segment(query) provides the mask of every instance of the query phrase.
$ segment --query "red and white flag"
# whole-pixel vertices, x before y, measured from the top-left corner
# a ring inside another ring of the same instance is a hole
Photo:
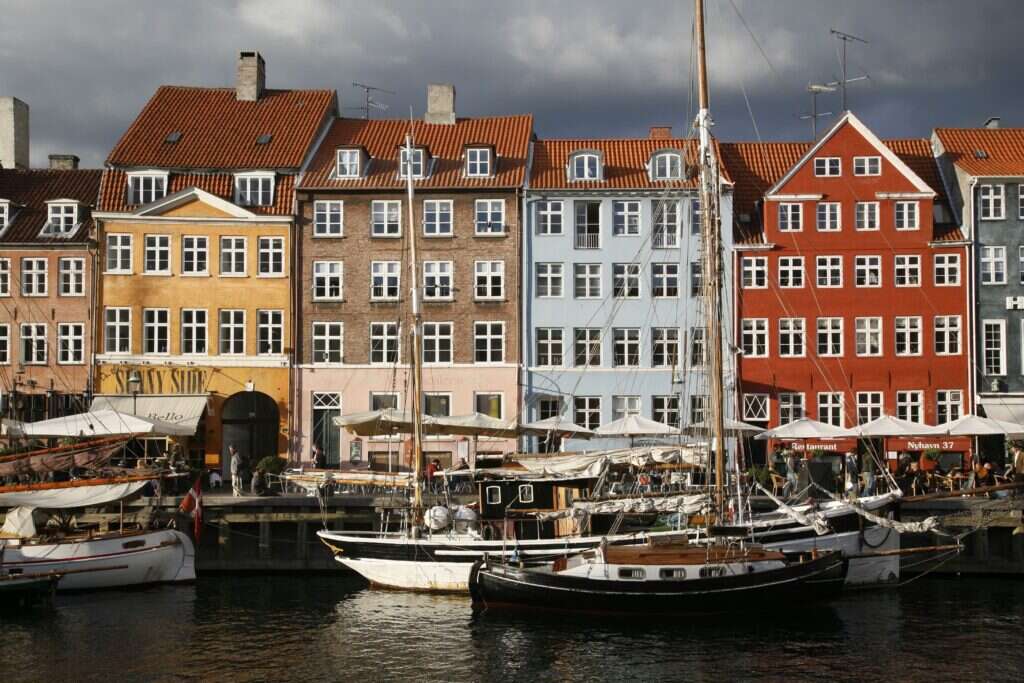
[[[202,527],[202,503],[201,476],[196,479],[193,486],[188,492],[184,498],[179,508],[182,512],[191,513],[194,523],[193,529],[195,542],[198,543],[200,539]]]

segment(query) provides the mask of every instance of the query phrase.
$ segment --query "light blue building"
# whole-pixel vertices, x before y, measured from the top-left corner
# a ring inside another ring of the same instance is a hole
[[[522,420],[534,421],[560,415],[591,429],[633,412],[670,425],[698,423],[707,415],[709,387],[704,303],[701,288],[700,211],[694,161],[697,141],[671,138],[670,129],[655,128],[648,139],[544,140],[535,142],[529,185],[525,193],[522,284],[523,326]],[[723,230],[723,318],[727,391],[733,385],[732,326],[732,190],[724,171],[720,213]],[[566,450],[618,447],[629,444],[618,438],[564,443]],[[541,447],[534,438],[527,448]]]

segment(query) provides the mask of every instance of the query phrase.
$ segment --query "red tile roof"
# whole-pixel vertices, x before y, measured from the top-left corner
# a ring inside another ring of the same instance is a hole
[[[997,129],[979,128],[937,128],[935,132],[947,154],[954,163],[968,174],[976,176],[1024,176],[1024,128],[1001,128]],[[978,158],[977,152],[984,152],[984,158]]]
[[[11,221],[5,230],[0,231],[0,243],[23,243],[46,244],[83,243],[88,240],[93,223],[90,210],[96,202],[102,170],[28,170],[0,169],[0,198],[11,202]],[[81,226],[71,238],[39,237],[40,232],[48,220],[47,200],[72,199],[81,202],[80,212]]]
[[[330,90],[268,90],[256,101],[237,101],[234,89],[161,86],[150,99],[107,158],[107,165],[132,168],[195,169],[299,169],[313,142],[321,123],[335,108],[335,93]],[[182,133],[178,142],[165,141],[170,133]],[[271,135],[268,144],[256,144],[261,135]]]
[[[530,185],[532,189],[660,189],[675,187],[692,189],[698,186],[698,179],[694,173],[683,173],[687,177],[682,180],[651,180],[648,170],[649,161],[655,151],[666,149],[683,150],[686,170],[692,169],[696,163],[697,141],[692,139],[635,138],[631,139],[553,139],[538,141],[535,146]],[[569,181],[566,170],[572,153],[584,150],[595,150],[603,153],[603,180],[585,181]],[[731,181],[728,169],[722,167],[722,175],[725,180]]]
[[[195,187],[230,202],[234,202],[234,176],[229,173],[169,173],[167,196],[182,190]],[[123,171],[108,168],[103,174],[98,207],[99,211],[124,213],[131,212],[139,207],[128,204],[127,181],[127,174]],[[295,176],[288,174],[277,174],[275,181],[275,203],[270,206],[248,206],[244,208],[256,214],[269,215],[291,215],[293,206]]]
[[[433,163],[429,175],[415,182],[417,188],[515,188],[523,186],[533,121],[530,115],[460,119],[451,125],[413,121],[414,145],[427,147]],[[409,131],[409,122],[405,120],[371,120],[339,118],[335,121],[318,150],[300,185],[301,189],[403,189],[406,181],[398,177],[399,149]],[[497,157],[495,171],[491,177],[466,177],[464,173],[463,148],[474,144],[494,147]],[[336,150],[342,147],[363,147],[371,159],[366,174],[360,178],[334,178]]]

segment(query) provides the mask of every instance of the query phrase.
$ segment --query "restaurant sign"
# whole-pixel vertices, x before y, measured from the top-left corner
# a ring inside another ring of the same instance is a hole
[[[823,451],[829,453],[843,453],[857,450],[857,438],[836,438],[834,439],[774,439],[770,441],[769,447],[772,451],[777,446],[799,452],[811,453],[815,451]]]
[[[971,448],[971,437],[965,436],[945,436],[941,437],[890,437],[886,443],[887,450],[918,451],[924,451],[933,450],[947,452],[969,452]]]

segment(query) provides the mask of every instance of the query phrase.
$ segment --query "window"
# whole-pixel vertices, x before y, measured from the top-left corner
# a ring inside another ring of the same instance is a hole
[[[935,316],[934,321],[934,351],[936,355],[956,355],[960,354],[961,324],[961,316]]]
[[[936,254],[934,257],[934,282],[935,286],[959,286],[960,282],[960,258],[959,254]]]
[[[938,390],[936,393],[936,420],[937,424],[942,424],[959,419],[963,413],[963,399],[961,390]]]
[[[425,150],[421,148],[413,148],[411,151],[411,176],[414,178],[422,178],[425,174]],[[410,173],[410,149],[403,147],[400,151],[400,161],[399,176],[404,179],[409,177]]]
[[[166,184],[167,178],[166,174],[128,174],[128,181],[129,205],[142,205],[150,203],[164,197],[166,193]]]
[[[839,392],[823,392],[817,394],[818,416],[818,421],[838,427],[843,427],[843,394]]]
[[[313,338],[312,360],[313,364],[336,363],[343,363],[344,335],[344,326],[342,322],[314,322],[312,326]]]
[[[573,422],[578,425],[590,430],[596,430],[601,424],[601,397],[592,397],[578,396],[574,398],[574,411]]]
[[[680,154],[673,152],[663,152],[655,155],[652,161],[652,178],[655,180],[678,179],[682,177],[682,159]]]
[[[132,236],[129,234],[108,234],[106,238],[106,271],[109,273],[132,273]]]
[[[279,276],[284,274],[284,237],[260,237],[258,240],[258,276]]]
[[[840,204],[836,202],[818,202],[816,211],[817,225],[817,231],[841,231],[841,221]]]
[[[143,353],[149,355],[169,354],[169,309],[143,309]]]
[[[780,426],[805,417],[805,412],[804,395],[801,393],[779,393],[778,397],[780,416]]]
[[[538,220],[537,231],[539,235],[559,235],[563,234],[563,222],[562,218],[563,206],[563,201],[542,201],[537,203],[537,216]]]
[[[805,320],[802,318],[779,318],[779,355],[782,357],[797,357],[805,355]]]
[[[538,263],[535,265],[536,281],[536,294],[538,298],[557,298],[563,296],[563,264],[559,263]]]
[[[640,363],[640,328],[614,328],[613,333],[613,366],[618,367],[638,367]]]
[[[1018,267],[1020,275],[1020,283],[1024,285],[1024,246],[1018,247]]]
[[[449,200],[424,200],[423,205],[423,232],[426,237],[450,237],[453,233],[452,221],[453,209],[453,202]]]
[[[855,285],[858,287],[882,287],[881,256],[855,256]]]
[[[1017,186],[1018,194],[1018,219],[1024,220],[1024,184]]]
[[[574,292],[576,298],[601,298],[601,264],[592,264],[578,263],[574,265]]]
[[[474,393],[474,403],[476,412],[483,414],[496,419],[503,419],[504,415],[503,410],[503,395],[499,393]],[[532,485],[520,485],[520,492],[525,488],[529,490],[529,500],[523,500],[520,502],[532,502]]]
[[[652,328],[652,367],[675,367],[679,362],[679,329],[672,327],[665,328],[661,327]]]
[[[652,203],[653,221],[653,240],[652,247],[656,249],[674,249],[680,247],[680,218],[678,201],[657,200]]]
[[[600,178],[600,162],[598,154],[588,153],[581,153],[573,156],[570,163],[571,180],[596,180]]]
[[[690,366],[701,366],[705,364],[706,356],[706,330],[702,327],[695,327],[690,329]]]
[[[371,236],[376,237],[399,237],[401,233],[401,201],[382,201],[376,200],[371,202]]]
[[[855,339],[857,356],[882,356],[882,319],[878,317],[863,317],[855,319]]]
[[[184,236],[182,239],[182,273],[189,275],[206,275],[208,272],[208,238],[204,236]]]
[[[314,201],[313,237],[339,237],[343,235],[343,201]]]
[[[919,201],[897,201],[895,205],[895,224],[896,230],[917,230],[919,227]]]
[[[451,395],[447,393],[424,393],[424,412],[431,417],[447,417],[451,415]]]
[[[324,464],[335,465],[340,462],[341,446],[340,434],[342,430],[334,424],[333,419],[341,416],[341,395],[337,393],[327,393],[313,392],[312,397],[312,424],[311,428],[312,442],[320,448],[324,457]]]
[[[703,287],[702,263],[699,261],[693,261],[690,265],[690,294],[691,298],[703,296],[704,292]]]
[[[841,161],[839,157],[816,157],[814,160],[814,175],[820,177],[834,177],[840,175]]]
[[[505,201],[500,199],[475,200],[475,229],[476,235],[503,235],[505,231]]]
[[[21,336],[21,363],[29,365],[47,364],[47,324],[29,323],[22,323],[20,328]]]
[[[474,322],[474,362],[480,364],[504,362],[505,332],[504,322]]]
[[[691,229],[690,231],[692,235],[699,235],[701,231],[701,218],[702,212],[699,199],[695,199],[690,202],[690,221]]]
[[[677,298],[679,294],[679,263],[654,263],[651,265],[652,281],[652,296],[659,298]]]
[[[842,287],[843,283],[843,271],[842,267],[843,261],[843,256],[818,256],[816,259],[816,285],[820,288],[835,288]]]
[[[424,261],[423,266],[423,274],[424,300],[451,300],[453,296],[453,264],[449,261]]]
[[[67,203],[48,203],[48,221],[41,234],[55,236],[65,236],[70,235],[77,223],[78,213],[78,208],[77,204]]]
[[[769,421],[769,398],[768,394],[745,394],[743,397],[743,421]]]
[[[85,263],[84,259],[78,258],[61,258],[58,263],[59,267],[60,296],[84,296],[85,290],[84,286],[85,268]]]
[[[855,224],[856,230],[867,231],[872,231],[879,230],[880,225],[879,216],[879,202],[857,202],[855,206]]]
[[[705,422],[707,417],[708,396],[701,394],[691,394],[689,398],[689,424],[701,424]]]
[[[536,328],[536,362],[538,366],[547,367],[559,367],[563,365],[563,330],[559,328]]]
[[[370,364],[391,364],[398,363],[400,350],[399,325],[395,322],[375,322],[370,324]]]
[[[205,355],[207,351],[207,311],[203,309],[181,309],[181,353],[187,355]]]
[[[399,398],[399,394],[391,392],[374,392],[370,394],[370,402],[371,410],[375,411],[389,409],[398,410],[400,407]]]
[[[283,353],[283,310],[257,310],[257,355],[279,355]]]
[[[984,369],[985,374],[991,376],[1001,376],[1006,374],[1005,334],[1006,320],[984,320],[982,325],[983,333],[983,347]]]
[[[914,255],[895,255],[895,283],[897,287],[917,287],[921,285],[920,272],[920,256]]]
[[[802,288],[804,285],[804,257],[780,257],[778,263],[778,270],[779,286],[783,288]]]
[[[627,264],[621,263],[617,263],[613,265],[613,296],[616,298],[640,298],[640,265],[632,263]]]
[[[486,486],[486,503],[489,505],[497,505],[501,504],[501,488],[498,486]]]
[[[616,420],[624,418],[630,415],[640,416],[641,411],[640,400],[640,396],[612,396],[612,420]]]
[[[6,323],[0,323],[0,365],[5,365],[10,364],[10,326]]]
[[[857,392],[857,402],[858,424],[865,424],[881,417],[883,413],[883,394],[880,392]]]
[[[631,200],[631,201],[612,201],[613,215],[613,236],[640,235],[640,201]]]
[[[475,299],[480,300],[502,300],[504,296],[504,261],[475,261]]]
[[[0,231],[2,231],[8,226],[10,218],[10,205],[8,201],[0,201]]]
[[[131,352],[131,308],[105,308],[105,352],[109,354],[127,354]]]
[[[741,321],[741,347],[744,357],[755,358],[768,356],[768,319],[764,318],[751,319],[747,318]]]
[[[39,297],[46,296],[48,291],[47,273],[48,267],[47,259],[43,258],[21,258],[21,294],[24,296]]]
[[[742,288],[767,288],[767,257],[743,257],[742,262]]]
[[[780,203],[778,210],[778,228],[780,232],[796,232],[802,230],[802,205],[798,203]]]
[[[9,258],[0,258],[0,295],[5,297],[10,296],[11,292],[10,284],[11,280],[10,271],[11,271],[10,264],[11,262]]]
[[[451,363],[453,358],[452,327],[452,323],[423,323],[423,362],[436,364]]]
[[[601,340],[601,330],[597,328],[575,328],[574,333],[574,366],[579,367],[600,367],[602,363]]]
[[[371,265],[371,300],[398,300],[400,287],[400,261],[373,261]]]
[[[854,176],[877,176],[881,174],[881,158],[878,156],[856,156],[853,161],[854,167]]]
[[[145,247],[144,260],[144,272],[150,274],[169,274],[170,270],[170,235],[145,235],[144,242]]]
[[[58,364],[84,364],[84,325],[80,323],[59,323],[58,328]]]
[[[896,316],[895,321],[895,351],[897,356],[914,356],[921,355],[922,318],[913,316]]]
[[[246,259],[247,241],[245,237],[220,237],[220,271],[221,275],[232,276],[244,276],[246,273]]]
[[[896,402],[897,406],[896,415],[899,419],[920,423],[923,419],[923,391],[896,391]]]
[[[236,177],[236,203],[242,206],[269,206],[273,204],[274,180],[273,175],[242,175]]]
[[[680,424],[680,408],[678,396],[652,396],[652,417],[654,421],[659,422],[673,428],[678,429]]]
[[[1003,246],[983,246],[981,250],[981,283],[984,285],[997,285],[1006,284],[1006,248]]]
[[[358,149],[338,149],[336,152],[336,176],[339,178],[358,178],[361,174],[360,163],[361,165],[361,151]]]
[[[574,205],[575,209],[575,249],[599,249],[601,242],[601,231],[600,227],[601,201],[576,201]]]
[[[823,357],[841,357],[843,353],[843,319],[837,317],[817,318],[817,355]]]
[[[224,355],[241,355],[245,353],[245,333],[246,327],[245,310],[237,309],[221,310],[219,317],[219,354]]]
[[[997,185],[985,184],[979,186],[979,207],[981,220],[1001,220],[1005,218],[1005,186],[1001,184]]]
[[[541,397],[538,401],[538,419],[542,420],[562,415],[562,399],[558,397],[548,397]]]
[[[469,148],[466,152],[466,172],[467,176],[476,177],[491,176],[491,150],[488,148]]]
[[[313,261],[313,301],[340,301],[343,297],[343,261]]]

